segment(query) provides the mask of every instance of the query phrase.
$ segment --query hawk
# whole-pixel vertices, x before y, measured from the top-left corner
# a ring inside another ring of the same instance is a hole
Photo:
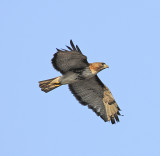
[[[120,109],[117,104],[109,89],[104,85],[97,75],[97,73],[104,69],[110,67],[104,63],[100,62],[92,63],[88,63],[87,58],[85,55],[83,55],[80,49],[77,45],[75,46],[72,41],[71,39],[70,41],[71,47],[67,46],[68,50],[64,49],[57,49],[57,51],[51,61],[54,68],[59,71],[61,72],[62,76],[42,81],[39,82],[39,87],[40,87],[42,91],[46,92],[46,93],[60,86],[67,84],[69,85],[69,88],[72,93],[81,104],[91,109],[106,122],[110,120],[112,124],[115,124],[115,121],[119,122],[119,118],[118,117],[120,114]]]

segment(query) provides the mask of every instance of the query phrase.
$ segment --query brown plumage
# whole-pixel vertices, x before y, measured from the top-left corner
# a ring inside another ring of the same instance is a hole
[[[71,92],[82,105],[88,105],[88,108],[90,108],[99,116],[106,122],[110,120],[112,124],[114,124],[116,120],[118,123],[119,119],[118,116],[120,115],[119,110],[120,112],[120,109],[108,88],[103,84],[99,78],[98,79],[97,73],[104,69],[109,67],[104,63],[100,62],[92,63],[88,63],[87,58],[85,55],[83,55],[80,49],[77,45],[75,46],[71,39],[70,43],[72,47],[66,46],[69,50],[62,49],[64,50],[57,49],[57,51],[54,55],[53,59],[51,60],[54,68],[62,73],[62,76],[60,76],[56,78],[51,79],[42,81],[39,82],[39,87],[40,87],[42,91],[46,92],[46,93],[62,85],[68,84]]]

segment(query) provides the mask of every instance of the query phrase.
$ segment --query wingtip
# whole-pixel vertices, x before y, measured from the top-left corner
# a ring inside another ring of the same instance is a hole
[[[71,51],[72,51],[72,48],[66,45],[67,48]]]
[[[72,39],[70,39],[70,43],[72,46],[73,42]]]
[[[60,49],[56,48],[57,51],[62,51]]]
[[[74,44],[72,40],[70,40],[70,42],[72,49],[76,51],[75,45]]]
[[[81,53],[82,53],[79,47],[77,46],[79,45],[76,45],[77,51]]]

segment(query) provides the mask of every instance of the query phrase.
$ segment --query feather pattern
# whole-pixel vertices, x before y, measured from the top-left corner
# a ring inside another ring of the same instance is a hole
[[[110,121],[111,119],[111,123],[114,124],[116,119],[117,123],[119,121],[118,116],[119,115],[118,113],[119,111],[116,103],[109,103],[113,100],[115,101],[112,95],[108,89],[101,81],[97,76],[92,77],[92,78],[77,82],[69,85],[69,88],[78,101],[83,105],[88,105],[88,108],[92,109],[93,111],[105,121]]]
[[[42,88],[42,91],[48,92],[62,85],[62,84],[69,84],[69,88],[78,101],[83,105],[86,106],[91,109],[106,122],[110,120],[113,125],[115,122],[119,122],[119,118],[118,117],[120,114],[120,109],[117,104],[110,91],[101,81],[96,74],[100,71],[97,67],[97,63],[95,63],[89,64],[85,55],[83,55],[79,47],[74,45],[72,40],[70,40],[70,43],[71,47],[66,45],[67,49],[57,49],[57,51],[51,61],[54,68],[62,73],[63,75],[62,77],[50,79],[48,80],[40,81],[40,88]],[[66,83],[64,83],[64,80],[67,80]],[[74,77],[69,74],[73,73],[71,74],[75,76]],[[77,75],[76,79],[75,75]],[[89,71],[86,70],[88,69]]]
[[[79,47],[78,46],[77,44],[76,47],[76,48],[78,52],[82,53]]]
[[[74,45],[72,40],[70,40],[70,43],[74,51],[76,51],[76,49]]]
[[[59,50],[61,49],[57,49],[57,53],[54,54],[54,56],[51,61],[53,65],[54,68],[59,71],[63,74],[67,72],[68,71],[81,68],[85,68],[85,67],[89,66],[89,64],[87,60],[87,57],[81,53],[81,52],[78,46],[75,47],[72,41],[72,40],[70,41],[71,47],[67,46],[66,47],[71,51],[69,51],[65,49]]]

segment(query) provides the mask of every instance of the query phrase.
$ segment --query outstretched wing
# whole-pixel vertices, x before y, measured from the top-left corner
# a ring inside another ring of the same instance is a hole
[[[120,110],[117,104],[108,88],[104,85],[98,77],[99,76],[94,76],[93,78],[89,79],[88,79],[71,84],[69,86],[70,89],[73,94],[82,105],[88,105],[89,109],[90,108],[99,116],[106,122],[111,120],[111,123],[114,124],[116,119],[117,123],[119,120],[118,115],[120,115],[119,110]]]
[[[80,68],[84,68],[90,65],[89,64],[87,61],[87,57],[83,55],[81,51],[77,45],[76,44],[76,48],[74,45],[71,39],[70,41],[71,47],[67,46],[66,46],[69,50],[62,49],[62,50],[57,49],[57,53],[54,54],[54,56],[51,61],[52,61],[52,63],[55,69],[59,71],[63,74],[68,71],[71,70]]]

